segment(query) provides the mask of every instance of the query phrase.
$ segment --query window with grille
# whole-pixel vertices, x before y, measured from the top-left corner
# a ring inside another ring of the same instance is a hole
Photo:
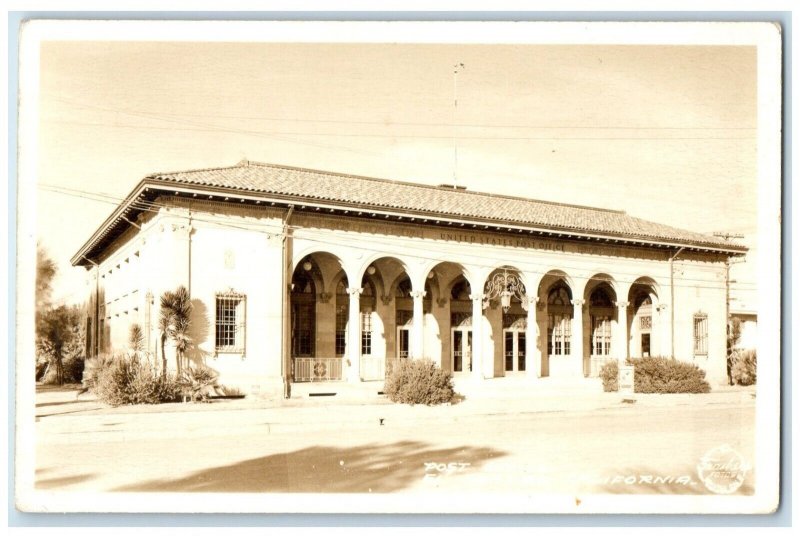
[[[548,349],[550,355],[569,355],[571,350],[570,348],[571,338],[571,317],[565,314],[554,314],[549,316],[548,331]]]
[[[346,329],[348,314],[347,306],[342,304],[343,305],[337,305],[336,312],[335,344],[335,354],[342,357],[345,353],[346,345]]]
[[[371,310],[361,311],[361,355],[370,355],[372,350],[372,314]]]
[[[707,355],[708,351],[708,319],[706,314],[694,314],[694,328],[693,332],[694,340],[694,355]]]
[[[233,293],[226,293],[216,295],[215,340],[215,349],[217,353],[244,353],[245,349],[245,295]]]
[[[597,356],[609,356],[611,352],[611,323],[608,316],[598,316],[593,318],[592,351],[592,355]]]

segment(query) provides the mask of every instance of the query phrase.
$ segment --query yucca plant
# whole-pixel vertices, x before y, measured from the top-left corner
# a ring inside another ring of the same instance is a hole
[[[168,338],[172,339],[176,349],[176,367],[178,375],[181,376],[186,352],[191,345],[191,339],[189,335],[191,320],[192,305],[188,290],[183,286],[179,286],[174,292],[170,291],[164,292],[161,297],[161,308],[159,320],[159,328],[161,335],[162,375],[166,375],[167,365],[165,350],[165,345]]]

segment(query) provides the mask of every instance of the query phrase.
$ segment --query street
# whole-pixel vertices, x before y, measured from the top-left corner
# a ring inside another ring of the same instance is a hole
[[[709,493],[697,474],[697,464],[709,450],[727,444],[751,463],[754,456],[754,405],[741,403],[647,407],[638,405],[594,410],[447,415],[459,406],[435,409],[416,407],[338,405],[287,409],[230,409],[156,413],[112,412],[86,415],[49,415],[37,421],[36,489],[53,491],[112,492],[331,492],[343,493],[442,492],[550,493],[695,494]],[[754,471],[750,471],[736,494],[753,494]],[[283,423],[266,418],[280,415],[287,418]]]

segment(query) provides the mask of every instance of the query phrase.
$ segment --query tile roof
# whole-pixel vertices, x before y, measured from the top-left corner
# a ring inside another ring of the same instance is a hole
[[[542,201],[411,183],[379,179],[247,161],[243,161],[237,165],[230,167],[151,174],[149,178],[172,183],[229,189],[243,192],[274,195],[302,200],[309,204],[315,201],[339,204],[356,208],[410,212],[435,218],[477,219],[488,223],[505,225],[512,224],[566,232],[595,234],[633,240],[664,242],[744,252],[745,248],[716,237],[677,228],[637,218],[618,211]]]

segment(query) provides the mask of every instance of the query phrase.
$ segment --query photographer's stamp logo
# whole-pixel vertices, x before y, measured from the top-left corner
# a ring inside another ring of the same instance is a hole
[[[733,493],[739,489],[744,481],[747,473],[752,468],[736,450],[727,444],[714,448],[706,453],[697,465],[698,476],[707,488],[714,493],[723,494]]]

